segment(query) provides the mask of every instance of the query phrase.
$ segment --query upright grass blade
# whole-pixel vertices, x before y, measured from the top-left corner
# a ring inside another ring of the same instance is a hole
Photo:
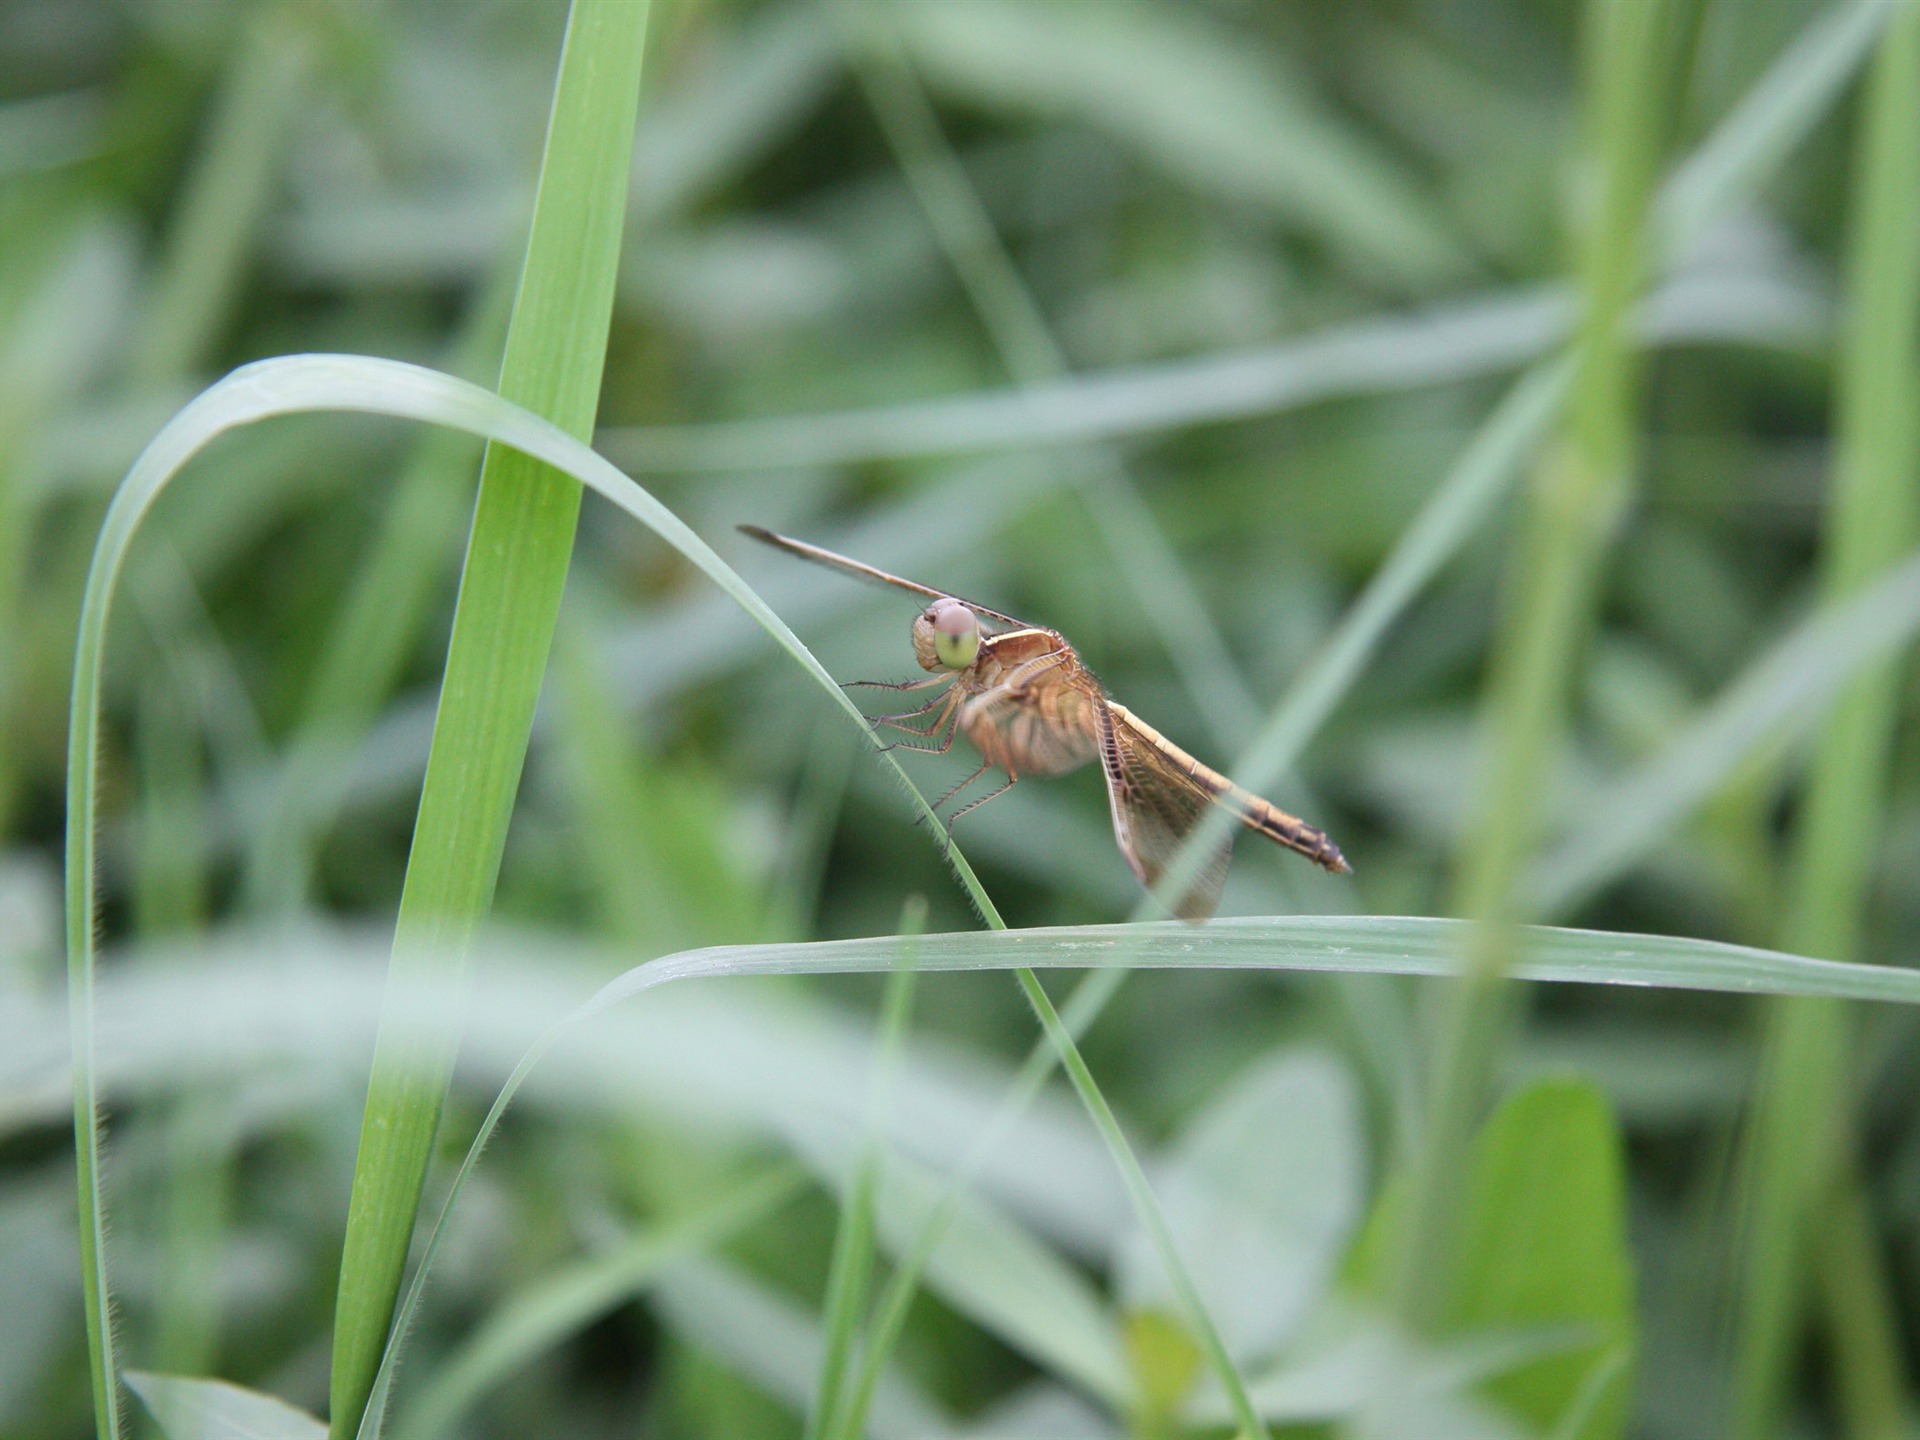
[[[248,254],[280,171],[281,154],[305,93],[316,40],[301,6],[274,1],[248,11],[211,117],[209,132],[189,178],[128,359],[131,378],[151,384],[169,382],[204,365],[238,294]]]
[[[1737,1440],[1760,1440],[1777,1432],[1810,1257],[1825,1240],[1824,1271],[1836,1277],[1833,1334],[1850,1435],[1869,1440],[1905,1433],[1909,1403],[1883,1358],[1897,1349],[1895,1325],[1874,1278],[1880,1266],[1851,1188],[1852,1108],[1849,1092],[1850,1017],[1835,1001],[1782,1001],[1770,1015],[1766,1066],[1747,1141],[1749,1215],[1741,1258],[1733,1427]],[[1823,561],[1823,592],[1841,601],[1873,584],[1915,543],[1920,481],[1914,398],[1920,387],[1920,81],[1920,10],[1907,10],[1887,31],[1870,74],[1854,184],[1857,206],[1850,240],[1836,401],[1836,456]],[[1859,957],[1880,830],[1892,737],[1900,702],[1898,667],[1890,661],[1858,677],[1842,692],[1818,735],[1794,855],[1783,941],[1809,954],[1849,961]]]
[[[1593,200],[1577,231],[1581,317],[1574,353],[1573,393],[1563,435],[1543,462],[1521,523],[1496,640],[1483,723],[1487,772],[1459,867],[1459,908],[1475,923],[1461,977],[1442,999],[1426,1125],[1398,1261],[1397,1310],[1411,1330],[1426,1330],[1443,1308],[1450,1283],[1450,1224],[1458,1171],[1500,1037],[1504,977],[1512,966],[1517,880],[1538,831],[1538,802],[1561,732],[1575,658],[1588,626],[1602,553],[1629,489],[1634,446],[1635,353],[1628,318],[1642,290],[1649,257],[1646,223],[1663,135],[1659,129],[1674,11],[1657,0],[1636,3],[1590,0],[1583,20],[1584,139]]]
[[[824,1308],[825,1341],[818,1383],[803,1435],[808,1440],[834,1435],[849,1402],[848,1384],[870,1291],[876,1232],[876,1188],[884,1158],[881,1139],[894,1070],[908,1029],[914,988],[914,945],[925,930],[926,908],[924,898],[913,896],[902,915],[900,964],[890,973],[882,1005],[878,1054],[871,1086],[868,1134],[842,1206],[830,1263]]]
[[[873,1310],[860,1369],[852,1382],[839,1427],[829,1440],[860,1440],[888,1359],[906,1322],[909,1308],[961,1196],[1008,1126],[1033,1102],[1058,1058],[1051,1036],[1043,1035],[1035,1042],[991,1121],[947,1180],[947,1184],[910,1251],[897,1259],[894,1270]],[[1060,1015],[1068,1033],[1076,1037],[1084,1033],[1126,979],[1126,970],[1110,969],[1089,974],[1070,996]]]
[[[416,965],[453,963],[489,908],[567,570],[581,494],[578,482],[518,452],[496,447],[486,455],[449,647],[441,698],[396,928],[393,968],[396,979]],[[499,392],[581,437],[590,436],[597,407],[619,257],[648,7],[644,0],[577,0],[569,15],[525,262],[501,368]],[[388,1338],[456,1041],[448,1035],[378,1042],[370,1078],[337,1295],[330,1405],[333,1440],[355,1434]]]

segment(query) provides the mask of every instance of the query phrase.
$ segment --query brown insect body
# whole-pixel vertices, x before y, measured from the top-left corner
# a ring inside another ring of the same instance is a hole
[[[982,756],[983,765],[936,804],[945,804],[990,767],[1007,773],[1007,785],[953,813],[948,825],[1025,776],[1056,776],[1098,757],[1103,768],[1118,847],[1141,882],[1151,888],[1167,870],[1191,833],[1216,804],[1230,810],[1242,825],[1338,874],[1350,870],[1339,848],[1325,833],[1225,779],[1110,698],[1062,635],[799,541],[749,526],[749,535],[817,563],[932,599],[912,623],[913,651],[929,679],[880,688],[922,690],[947,684],[933,700],[913,711],[876,720],[935,743],[906,747],[944,753],[961,733]],[[1183,919],[1204,921],[1215,909],[1230,857],[1230,838],[1214,849],[1174,908]],[[1012,628],[988,634],[981,617],[1003,622]]]
[[[1098,684],[1062,636],[1052,630],[1024,629],[984,638],[974,664],[955,678],[967,697],[959,704],[958,726],[986,762],[1012,775],[1052,776],[1065,773],[1094,758],[1098,743],[1093,711],[1103,700]]]

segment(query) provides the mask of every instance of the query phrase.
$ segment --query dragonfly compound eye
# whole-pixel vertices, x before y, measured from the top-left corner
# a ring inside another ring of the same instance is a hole
[[[932,627],[935,653],[941,665],[952,670],[964,670],[973,663],[979,650],[980,634],[978,618],[968,606],[957,600],[941,599],[928,608],[925,617]]]

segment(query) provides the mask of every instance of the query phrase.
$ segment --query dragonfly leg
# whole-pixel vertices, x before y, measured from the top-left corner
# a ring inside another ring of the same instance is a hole
[[[842,688],[871,688],[898,691],[908,691],[924,689],[943,683],[950,683],[953,677],[949,674],[938,674],[920,679],[902,682],[888,682],[865,680],[841,682]]]
[[[950,752],[959,728],[955,725],[947,729],[944,740],[934,745],[919,745],[904,741],[894,741],[879,747],[883,752],[898,749],[905,749],[921,753],[944,754]],[[939,734],[941,728],[949,723],[950,716],[942,716],[940,724],[927,731],[920,731],[908,726],[894,726],[913,734],[931,737]]]
[[[895,741],[881,747],[883,751],[898,748],[942,754],[950,749],[957,730],[958,692],[950,690],[922,710],[941,707],[926,727],[917,727],[906,722],[919,711],[896,717],[869,717],[875,729],[882,725],[925,739],[937,738],[943,729],[948,730],[944,740],[934,745],[920,745],[905,741]]]
[[[980,798],[975,800],[953,813],[945,823],[949,839],[958,820],[964,816],[1010,790],[1017,782],[1018,776],[1009,773],[1008,778],[1004,784]]]
[[[984,762],[980,767],[953,786],[928,808],[935,811],[955,798],[959,793],[992,768],[992,762]]]
[[[876,725],[885,724],[901,729],[916,729],[900,722],[923,716],[950,701],[950,696],[944,693],[934,697],[924,704],[908,711],[885,715],[867,716],[869,722]],[[917,733],[931,734],[940,721]]]

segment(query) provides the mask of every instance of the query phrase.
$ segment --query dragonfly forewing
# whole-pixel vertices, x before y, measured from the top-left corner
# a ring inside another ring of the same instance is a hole
[[[1100,718],[1100,753],[1109,794],[1110,811],[1118,847],[1141,883],[1150,889],[1155,887],[1216,801],[1214,796],[1168,759],[1144,727],[1137,726],[1122,708],[1108,703]],[[1222,838],[1207,854],[1185,892],[1171,906],[1180,918],[1197,923],[1210,917],[1217,906],[1231,859],[1231,835]]]
[[[1121,753],[1135,757],[1135,763],[1155,777],[1160,785],[1196,791],[1210,803],[1225,806],[1247,828],[1315,862],[1332,873],[1347,873],[1351,870],[1337,844],[1322,831],[1234,784],[1171,742],[1117,702],[1107,702]]]

